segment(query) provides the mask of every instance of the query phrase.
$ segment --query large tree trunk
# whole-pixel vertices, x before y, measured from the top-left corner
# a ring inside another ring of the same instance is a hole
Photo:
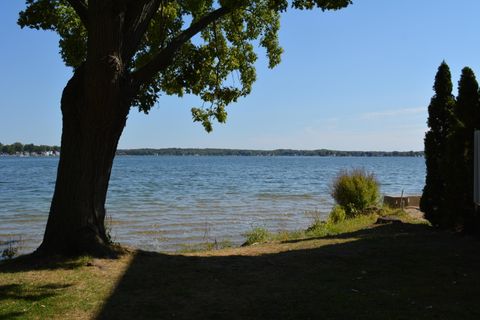
[[[69,255],[84,254],[103,255],[108,254],[110,248],[104,226],[106,197],[112,165],[119,139],[124,128],[129,108],[128,90],[123,90],[119,76],[112,77],[112,72],[103,73],[103,80],[101,70],[94,71],[93,79],[88,76],[87,68],[83,66],[76,71],[64,90],[61,103],[63,119],[63,127],[60,158],[55,189],[43,242],[38,250],[39,254],[54,254]]]
[[[89,7],[87,55],[85,63],[77,69],[64,90],[61,103],[63,119],[63,127],[60,158],[55,189],[43,242],[37,252],[43,254],[55,254],[70,255],[83,254],[104,255],[108,253],[110,248],[104,226],[105,214],[105,203],[112,165],[119,139],[124,128],[133,94],[127,66],[122,60],[123,40],[124,8],[114,1],[90,1]]]

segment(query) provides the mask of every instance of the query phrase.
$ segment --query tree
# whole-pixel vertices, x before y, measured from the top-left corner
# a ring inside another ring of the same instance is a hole
[[[473,189],[474,181],[473,177],[474,155],[474,132],[476,128],[480,128],[480,118],[479,87],[473,71],[466,66],[462,71],[458,86],[458,94],[456,104],[453,110],[450,132],[448,136],[447,153],[448,167],[444,168],[444,172],[446,172],[446,207],[448,210],[444,219],[444,223],[446,227],[460,228],[471,232],[475,227],[475,213],[473,199]]]
[[[34,144],[25,144],[23,150],[26,152],[32,153],[33,152],[35,147]]]
[[[443,61],[439,67],[435,79],[434,88],[435,94],[432,98],[428,110],[429,115],[428,120],[429,131],[426,133],[424,142],[425,146],[426,172],[426,182],[420,204],[421,210],[425,213],[425,217],[435,226],[440,226],[444,224],[442,220],[445,215],[445,197],[446,193],[445,184],[445,166],[447,138],[449,131],[451,119],[451,113],[455,104],[455,100],[452,94],[452,84],[449,66]]]
[[[13,144],[11,145],[7,145],[7,153],[10,155],[14,155],[16,152],[15,145]]]
[[[12,146],[13,146],[14,153],[19,153],[23,152],[23,148],[24,148],[23,144],[19,142],[15,142]]]
[[[26,0],[27,8],[19,15],[19,26],[54,31],[60,35],[60,52],[66,65],[73,68],[73,75],[64,89],[61,100],[63,123],[60,157],[55,188],[44,238],[38,252],[68,254],[82,253],[103,254],[109,251],[104,225],[106,196],[114,155],[131,107],[137,107],[146,114],[162,94],[181,96],[185,94],[197,95],[206,103],[206,108],[192,108],[193,121],[201,122],[207,131],[212,131],[212,119],[226,122],[225,106],[250,93],[255,77],[256,45],[265,48],[271,69],[279,63],[282,50],[278,42],[280,13],[288,8],[305,9],[337,10],[350,5],[350,0],[190,0]],[[233,76],[238,81],[230,82]]]

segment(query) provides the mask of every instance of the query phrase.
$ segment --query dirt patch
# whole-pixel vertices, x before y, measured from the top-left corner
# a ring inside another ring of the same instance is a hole
[[[404,210],[411,218],[421,220],[426,221],[425,216],[425,214],[417,207],[406,207]]]

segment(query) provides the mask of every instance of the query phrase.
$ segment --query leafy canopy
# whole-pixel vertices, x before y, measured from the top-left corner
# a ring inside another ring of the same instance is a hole
[[[250,93],[256,77],[254,62],[258,59],[254,47],[264,47],[271,69],[280,63],[282,51],[278,39],[278,33],[280,26],[280,14],[289,8],[306,9],[337,10],[350,5],[350,0],[167,0],[120,0],[115,5],[121,8],[135,1],[146,3],[150,1],[156,3],[155,12],[150,18],[146,30],[134,51],[128,58],[125,72],[132,74],[146,66],[160,53],[171,45],[188,28],[208,15],[223,8],[223,13],[192,35],[183,41],[166,68],[162,69],[140,85],[132,104],[147,114],[161,95],[177,95],[192,94],[200,97],[204,102],[202,108],[192,108],[193,120],[202,122],[207,131],[212,131],[211,119],[215,118],[222,123],[226,121],[225,106]],[[78,12],[71,4],[88,7],[88,0],[26,0],[26,9],[20,13],[18,22],[20,26],[57,32],[60,37],[60,53],[66,65],[76,69],[86,61],[88,32]]]

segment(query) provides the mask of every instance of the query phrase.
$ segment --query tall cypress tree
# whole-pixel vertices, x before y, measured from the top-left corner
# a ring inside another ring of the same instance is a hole
[[[429,115],[428,122],[429,130],[426,134],[424,142],[425,144],[426,176],[426,181],[420,205],[421,209],[425,214],[425,216],[434,226],[443,226],[442,221],[446,211],[445,204],[445,196],[446,196],[444,163],[446,154],[447,134],[448,134],[451,120],[451,113],[455,104],[455,99],[452,93],[452,85],[450,69],[444,60],[439,67],[435,79],[434,89],[435,94],[432,98],[428,109]]]
[[[447,175],[446,182],[448,215],[445,218],[444,224],[448,227],[452,227],[461,228],[468,232],[474,231],[475,225],[475,213],[473,201],[474,131],[480,128],[480,117],[479,86],[472,69],[465,67],[462,71],[458,86],[458,94],[456,104],[453,110],[452,123],[448,137],[447,151],[448,155],[448,168],[446,168]]]

